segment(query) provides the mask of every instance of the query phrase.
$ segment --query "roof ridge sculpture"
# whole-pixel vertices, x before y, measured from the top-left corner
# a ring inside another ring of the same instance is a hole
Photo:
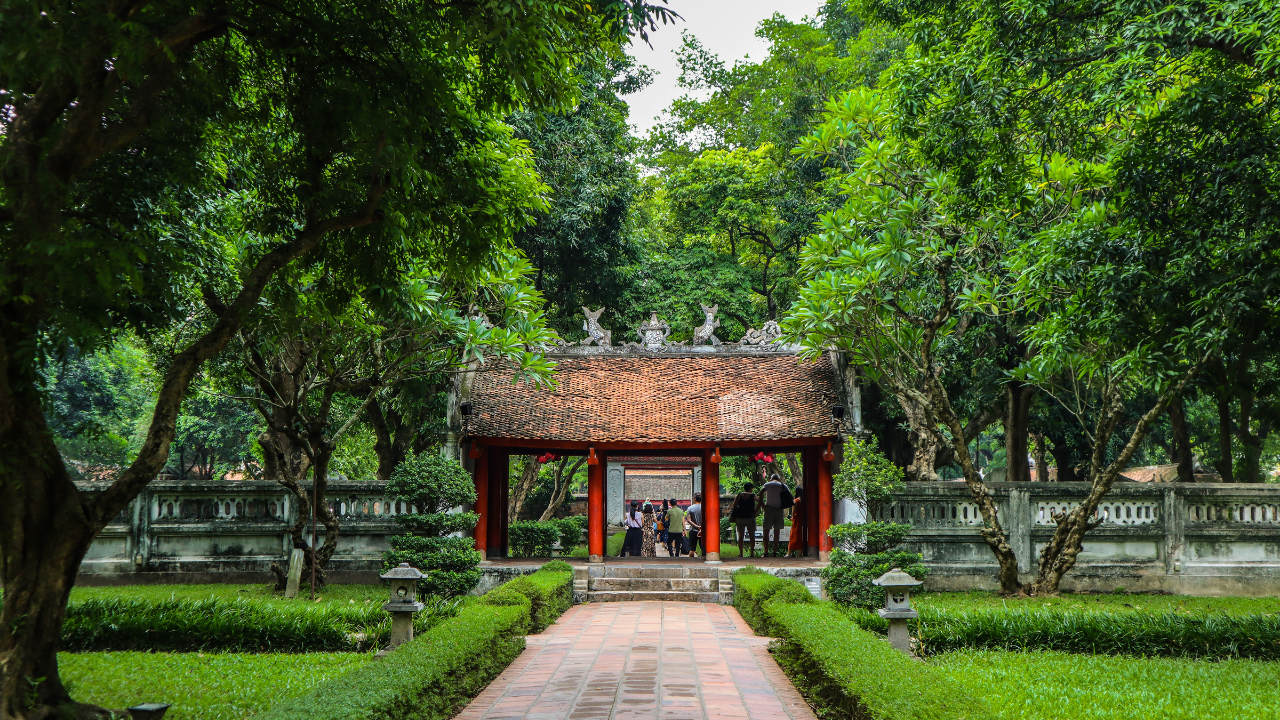
[[[738,343],[722,342],[713,332],[721,323],[715,316],[718,311],[718,304],[709,307],[699,302],[704,315],[704,323],[696,328],[691,342],[669,340],[672,330],[669,324],[652,311],[649,320],[640,324],[635,330],[640,342],[627,342],[617,345],[613,345],[611,332],[598,322],[606,307],[593,311],[586,306],[582,307],[585,317],[583,328],[589,335],[577,344],[558,339],[555,345],[545,349],[551,355],[574,356],[603,355],[661,355],[666,356],[720,354],[733,355],[770,355],[799,353],[799,346],[781,342],[783,332],[776,321],[769,320],[758,330],[749,327]]]

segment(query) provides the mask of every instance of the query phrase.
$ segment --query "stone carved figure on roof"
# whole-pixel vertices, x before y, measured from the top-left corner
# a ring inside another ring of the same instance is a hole
[[[672,331],[668,323],[659,319],[656,312],[651,312],[651,319],[637,327],[637,332],[643,345],[648,349],[664,347],[667,338]]]
[[[710,307],[700,303],[700,306],[705,315],[704,324],[694,330],[692,345],[710,344],[717,347],[721,342],[714,334],[714,330],[720,326],[720,321],[714,317],[718,310],[718,304]]]
[[[581,341],[581,346],[587,346],[594,342],[599,346],[608,347],[612,346],[611,331],[601,327],[598,320],[605,308],[603,307],[593,312],[586,306],[582,306],[585,316],[583,328],[589,336]]]
[[[774,343],[782,336],[782,332],[777,322],[772,320],[766,322],[760,330],[751,329],[749,328],[740,342],[743,345],[769,345]]]

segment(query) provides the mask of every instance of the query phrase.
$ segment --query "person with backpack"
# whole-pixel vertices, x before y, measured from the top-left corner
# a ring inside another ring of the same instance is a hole
[[[693,502],[687,509],[686,518],[688,522],[689,552],[691,557],[697,557],[700,542],[704,555],[706,549],[705,538],[703,534],[703,518],[702,493],[694,493]]]
[[[770,556],[770,529],[774,532],[773,542],[775,553],[781,551],[781,531],[784,524],[786,511],[793,503],[793,498],[787,486],[781,482],[778,474],[774,473],[770,477],[769,481],[762,486],[757,497],[764,510],[763,525],[763,539],[764,553],[766,557]]]
[[[736,496],[730,511],[730,519],[734,522],[736,529],[737,546],[741,557],[754,557],[755,542],[754,535],[756,531],[756,498],[752,491],[753,483],[748,482],[743,485],[743,491]],[[743,554],[744,533],[748,533],[750,554]]]

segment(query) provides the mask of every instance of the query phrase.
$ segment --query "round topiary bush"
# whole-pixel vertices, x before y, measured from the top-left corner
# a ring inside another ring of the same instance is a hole
[[[468,593],[478,585],[481,574],[477,567],[482,557],[475,549],[473,538],[451,536],[474,527],[480,518],[476,513],[448,512],[454,508],[476,500],[473,478],[456,461],[433,454],[421,454],[402,462],[393,472],[386,491],[396,500],[412,506],[413,512],[396,516],[397,522],[411,534],[394,536],[388,539],[391,549],[384,553],[384,570],[405,562],[427,574],[428,578],[418,584],[423,595],[459,596]]]

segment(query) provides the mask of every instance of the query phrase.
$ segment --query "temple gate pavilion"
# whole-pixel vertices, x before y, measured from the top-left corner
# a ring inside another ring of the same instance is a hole
[[[694,344],[669,342],[670,328],[655,315],[635,331],[641,341],[615,345],[609,332],[598,325],[599,311],[586,311],[588,338],[578,344],[561,344],[547,352],[558,364],[556,389],[543,389],[525,381],[513,382],[514,370],[500,366],[478,367],[458,377],[451,392],[447,449],[473,473],[477,489],[475,547],[489,559],[508,556],[509,455],[586,455],[588,474],[588,563],[604,562],[607,522],[620,520],[625,509],[624,474],[629,471],[690,484],[682,499],[700,490],[708,526],[720,517],[720,463],[725,456],[799,452],[802,462],[801,540],[809,556],[826,561],[831,544],[826,532],[832,521],[832,479],[844,437],[861,434],[860,394],[852,370],[837,353],[829,353],[816,362],[800,360],[796,347],[781,343],[776,322],[749,332],[739,343],[721,343],[712,333],[714,308],[706,308],[708,321],[695,331]],[[719,562],[719,532],[706,536],[707,562]]]

